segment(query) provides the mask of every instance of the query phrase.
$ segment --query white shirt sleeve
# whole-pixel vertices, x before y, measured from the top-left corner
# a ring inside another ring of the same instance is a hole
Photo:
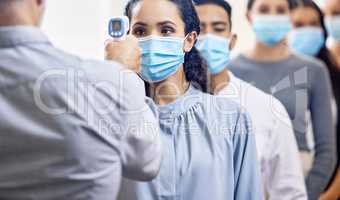
[[[298,148],[291,121],[287,112],[283,105],[275,98],[265,93],[251,85],[239,79],[230,72],[230,84],[219,93],[227,98],[231,99],[240,104],[243,108],[249,112],[253,123],[258,155],[258,160],[261,166],[262,179],[265,193],[269,200],[285,200],[289,199],[300,200],[307,200],[307,195]]]
[[[270,151],[267,163],[266,184],[265,188],[270,200],[285,200],[289,199],[300,200],[307,200],[307,195],[299,153],[291,122],[287,112],[282,104],[273,97],[271,103],[274,124],[270,140],[271,139],[269,151]]]

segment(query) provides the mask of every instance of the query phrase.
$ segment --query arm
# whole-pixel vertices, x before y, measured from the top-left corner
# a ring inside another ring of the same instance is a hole
[[[127,178],[140,180],[141,181],[148,181],[157,176],[160,167],[161,159],[161,148],[159,132],[159,125],[156,113],[156,108],[152,101],[146,98],[145,93],[144,84],[140,78],[135,75],[126,75],[130,78],[125,77],[122,89],[123,93],[121,95],[120,102],[122,105],[120,110],[120,114],[122,118],[121,126],[124,130],[124,132],[121,143],[121,157],[123,165],[123,176]]]
[[[268,166],[269,170],[268,169],[266,184],[267,192],[269,195],[269,200],[285,200],[289,199],[300,200],[307,200],[307,195],[303,173],[297,144],[290,119],[286,110],[279,100],[273,99],[275,109],[281,116],[273,114],[274,122],[274,128],[272,131],[271,148],[269,148],[270,154]]]
[[[333,97],[329,75],[325,66],[319,66],[310,81],[312,82],[311,88],[310,107],[312,119],[315,145],[315,156],[312,168],[306,180],[308,192],[308,196],[310,200],[317,200],[326,187],[332,175],[336,163],[335,142],[335,128],[333,122],[331,100]]]
[[[263,200],[263,193],[256,151],[255,138],[254,134],[252,133],[250,121],[249,117],[245,114],[241,114],[240,118],[238,119],[235,132],[233,137],[234,149],[234,179],[235,183],[234,194],[234,200]]]
[[[134,72],[123,70],[119,75],[120,82],[119,83],[119,116],[120,122],[118,125],[122,133],[120,149],[120,153],[123,166],[123,175],[124,177],[141,181],[148,181],[156,177],[160,168],[161,158],[161,154],[158,118],[156,114],[156,108],[152,101],[146,102],[145,87],[143,81]],[[141,50],[139,47],[137,38],[129,34],[124,41],[107,41],[105,51],[107,60],[113,60],[122,64],[128,68],[138,73],[140,70],[140,62]]]
[[[332,183],[330,188],[321,196],[320,200],[338,200],[340,197],[340,189],[339,191],[340,185],[340,168],[338,168],[336,176],[333,182]]]

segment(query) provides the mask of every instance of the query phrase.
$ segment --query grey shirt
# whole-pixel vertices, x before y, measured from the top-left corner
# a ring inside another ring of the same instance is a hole
[[[308,112],[311,116],[315,145],[315,156],[312,168],[306,180],[309,199],[316,200],[326,187],[335,166],[335,128],[333,124],[331,101],[333,97],[329,75],[326,66],[319,61],[311,58],[303,57],[296,55],[292,55],[287,59],[274,63],[259,62],[249,59],[242,55],[240,55],[231,62],[229,66],[232,72],[237,76],[248,82],[252,83],[257,87],[270,94],[272,94],[282,102],[286,108],[292,121],[299,148],[302,151],[310,151],[307,144],[306,134],[308,129]]]
[[[135,73],[126,70],[116,63],[85,60],[67,54],[53,47],[46,37],[37,27],[0,27],[0,195],[0,199],[13,200],[27,199],[42,200],[62,199],[73,200],[114,200],[118,192],[122,176],[141,181],[150,180],[157,175],[160,166],[161,154],[159,133],[159,126],[154,105],[145,96],[144,84]]]

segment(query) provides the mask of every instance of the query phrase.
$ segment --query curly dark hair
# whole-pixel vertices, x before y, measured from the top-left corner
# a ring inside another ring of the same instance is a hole
[[[208,92],[207,81],[207,68],[205,63],[201,57],[197,49],[194,46],[191,51],[185,54],[184,69],[186,79],[196,88],[201,90],[203,92]],[[200,30],[200,22],[194,6],[191,0],[168,0],[175,4],[179,10],[181,14],[181,18],[185,25],[185,33],[188,34],[195,31],[199,36]],[[140,0],[129,0],[125,8],[125,14],[131,21],[132,15],[132,10]]]

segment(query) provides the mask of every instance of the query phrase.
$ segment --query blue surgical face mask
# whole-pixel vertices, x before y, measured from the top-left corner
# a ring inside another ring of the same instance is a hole
[[[324,33],[321,27],[305,27],[303,28],[297,28],[292,31],[289,35],[288,39],[288,43],[291,49],[296,52],[299,53],[310,56],[316,56],[324,45],[325,41]]]
[[[258,15],[253,18],[253,29],[255,33],[258,40],[265,45],[269,47],[273,47],[285,39],[286,35],[292,30],[292,25],[289,16],[283,15],[279,16],[269,15]]]
[[[230,42],[228,39],[218,36],[210,34],[207,34],[206,36],[200,37],[196,45],[196,47],[200,52],[203,58],[207,61],[208,65],[208,69],[211,74],[217,74],[223,71],[227,66],[227,65],[230,61]]]
[[[338,42],[340,42],[340,15],[337,16],[330,17],[326,17],[325,19],[325,23],[327,31],[331,38]]]
[[[144,38],[139,40],[139,45],[142,50],[142,64],[141,75],[144,80],[151,83],[155,82],[159,82],[164,80],[176,73],[179,68],[184,62],[184,53],[183,49],[184,45],[184,38],[163,37],[159,37],[153,36],[152,37]]]

